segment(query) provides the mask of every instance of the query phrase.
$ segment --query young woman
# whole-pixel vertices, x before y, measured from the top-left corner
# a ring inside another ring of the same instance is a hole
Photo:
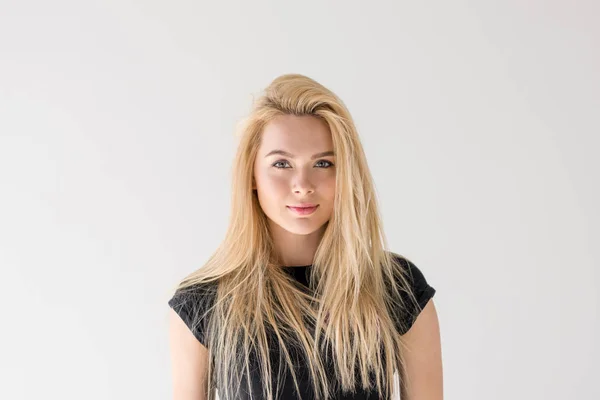
[[[170,301],[170,343],[175,400],[213,399],[217,390],[219,399],[389,399],[395,394],[394,373],[398,372],[402,400],[442,400],[442,365],[438,319],[432,298],[435,292],[415,264],[398,254],[388,251],[372,180],[355,125],[345,105],[334,93],[310,78],[295,73],[278,77],[268,86],[239,130],[240,140],[233,171],[233,186],[229,226],[224,240],[205,264],[182,281]]]

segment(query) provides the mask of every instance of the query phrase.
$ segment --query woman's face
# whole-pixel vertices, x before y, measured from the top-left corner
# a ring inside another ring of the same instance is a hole
[[[289,232],[302,235],[313,233],[324,225],[332,216],[335,192],[335,158],[330,130],[325,122],[313,116],[280,115],[266,125],[262,133],[261,140],[254,166],[254,179],[253,188],[257,190],[260,206],[268,218]],[[307,202],[317,208],[302,210],[293,207],[305,205]]]

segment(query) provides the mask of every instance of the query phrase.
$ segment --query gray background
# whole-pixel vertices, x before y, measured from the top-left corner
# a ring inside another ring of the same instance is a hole
[[[0,312],[0,399],[167,399],[171,394],[166,317],[171,286],[203,263],[223,237],[229,212],[229,177],[235,142],[234,124],[249,111],[252,97],[281,73],[300,72],[320,81],[342,97],[356,120],[377,187],[391,249],[415,260],[435,289],[442,336],[445,398],[450,400],[511,399],[600,399],[598,355],[599,186],[600,33],[597,1],[278,2],[120,1],[56,1],[0,1]]]

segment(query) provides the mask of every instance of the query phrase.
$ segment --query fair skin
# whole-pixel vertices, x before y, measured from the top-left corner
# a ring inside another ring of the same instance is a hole
[[[208,374],[208,349],[198,341],[176,312],[172,309],[169,310],[169,342],[171,361],[172,376],[173,400],[206,400],[208,397],[206,391],[206,385]]]
[[[257,192],[259,202],[268,219],[276,251],[281,258],[283,265],[294,266],[311,264],[328,221],[332,213],[335,193],[335,158],[332,139],[328,126],[324,121],[312,116],[280,115],[266,125],[261,136],[261,140],[254,166],[254,182],[253,187]],[[290,206],[300,205],[307,202],[318,206],[311,215],[302,215],[293,211]]]
[[[402,399],[415,400],[443,400],[443,374],[440,329],[437,311],[433,299],[430,299],[419,315],[409,331],[405,333],[402,337],[407,349],[404,353],[406,365],[406,376],[401,379],[408,382],[406,393],[402,393]]]
[[[316,117],[304,116],[282,115],[267,124],[262,134],[257,156],[254,164],[253,187],[257,194],[261,207],[267,216],[276,250],[284,265],[291,266],[310,265],[313,261],[314,255],[333,210],[335,191],[335,155],[329,154],[333,149],[331,134],[326,123]],[[442,400],[442,369],[440,335],[437,315],[433,300],[430,300],[411,328],[403,337],[409,350],[405,353],[408,387],[408,393],[402,395],[403,400]],[[208,350],[200,344],[177,314],[170,309],[170,343],[173,373],[174,400],[204,400],[208,397],[205,391],[208,356]],[[311,215],[299,215],[287,206],[309,203],[319,205]]]

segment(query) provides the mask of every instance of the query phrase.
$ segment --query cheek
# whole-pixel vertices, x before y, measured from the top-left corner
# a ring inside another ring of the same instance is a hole
[[[289,182],[283,176],[275,174],[271,174],[267,172],[262,172],[257,175],[257,183],[258,191],[269,195],[275,197],[285,192],[289,186]]]
[[[327,177],[327,178],[323,183],[323,194],[328,198],[333,201],[333,200],[335,196],[336,184],[336,180],[335,175],[334,175]]]

